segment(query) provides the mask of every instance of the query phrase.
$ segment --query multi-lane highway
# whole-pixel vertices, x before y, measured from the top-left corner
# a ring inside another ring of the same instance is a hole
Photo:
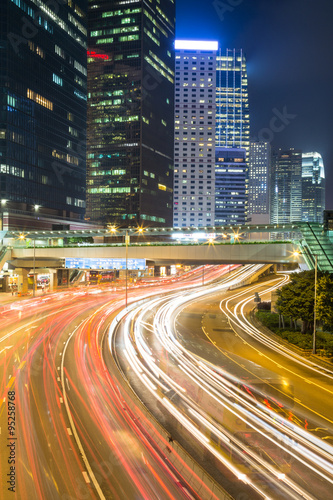
[[[124,289],[96,290],[77,290],[10,304],[1,310],[0,363],[1,394],[0,417],[1,460],[1,498],[34,499],[128,499],[201,498],[173,464],[167,461],[168,440],[156,431],[153,439],[147,431],[148,426],[133,397],[128,398],[118,371],[105,366],[102,343],[112,319],[124,306]],[[195,287],[202,282],[202,270],[186,275],[183,280],[171,279],[130,288],[128,302],[178,289]],[[221,269],[208,268],[205,279],[209,280],[221,276]],[[209,498],[219,498],[207,487]]]
[[[165,299],[161,298],[136,308],[123,320],[123,327],[113,324],[111,330],[110,346],[135,390],[155,414],[176,437],[217,480],[235,496],[241,491],[236,479],[252,490],[248,498],[312,498],[325,499],[330,497],[333,483],[332,444],[333,433],[332,372],[293,354],[269,337],[265,337],[248,323],[244,315],[244,309],[249,302],[253,303],[254,292],[274,289],[288,278],[281,275],[262,285],[254,285],[243,290],[225,290],[233,287],[234,282],[207,287],[203,291],[181,294]],[[200,454],[199,444],[207,453]]]
[[[248,322],[245,311],[253,306],[253,295],[257,290],[263,298],[288,278],[283,275],[239,289],[238,284],[251,278],[258,266],[239,267],[230,275],[227,268],[206,267],[204,277],[206,285],[202,288],[202,268],[181,278],[146,283],[130,289],[128,309],[124,310],[124,289],[75,290],[13,304],[1,311],[0,360],[0,388],[1,498],[36,499],[201,499],[236,498],[261,499],[328,499],[333,486],[332,443],[333,430],[332,372],[299,358],[269,337],[265,337]]]

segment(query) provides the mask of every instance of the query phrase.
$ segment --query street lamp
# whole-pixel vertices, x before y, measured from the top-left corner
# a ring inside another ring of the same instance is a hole
[[[315,256],[315,281],[314,300],[314,320],[313,339],[313,348],[312,353],[315,354],[316,354],[316,312],[317,292],[317,269],[318,259],[316,254]]]
[[[35,276],[35,237],[33,240],[33,297],[35,297],[36,290],[35,289],[36,285],[35,280],[36,279]],[[44,286],[43,289],[44,291]]]
[[[128,230],[126,230],[125,235],[125,244],[126,248],[125,261],[125,303],[126,310],[127,309],[128,295],[128,251],[128,247],[130,240],[129,233],[128,235]]]

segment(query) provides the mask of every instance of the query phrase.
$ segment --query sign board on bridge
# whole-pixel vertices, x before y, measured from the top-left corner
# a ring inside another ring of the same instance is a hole
[[[126,259],[116,258],[65,258],[65,267],[72,269],[115,269],[119,270],[126,269]],[[146,264],[146,259],[127,259],[127,270],[145,270]]]

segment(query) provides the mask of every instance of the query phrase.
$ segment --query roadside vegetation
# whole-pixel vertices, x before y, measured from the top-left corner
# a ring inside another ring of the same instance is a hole
[[[257,319],[265,326],[285,340],[303,349],[312,350],[314,319],[314,284],[315,280],[314,271],[304,271],[299,273],[292,273],[290,281],[288,284],[279,289],[277,293],[278,297],[275,307],[277,312],[271,311],[271,306],[270,302],[259,303],[256,314]],[[318,272],[317,287],[316,326],[316,349],[320,351],[324,356],[333,357],[333,277],[331,274]]]

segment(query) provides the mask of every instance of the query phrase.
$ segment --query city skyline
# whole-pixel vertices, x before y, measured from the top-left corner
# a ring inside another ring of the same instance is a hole
[[[204,5],[198,0],[191,1],[191,10],[188,9],[188,1],[178,0],[176,7],[176,38],[193,38],[193,33],[200,33],[197,38],[211,40],[218,40],[221,48],[230,48],[243,49],[247,61],[248,83],[251,125],[251,138],[270,142],[272,147],[286,149],[292,147],[306,151],[317,151],[322,155],[326,173],[326,209],[333,208],[333,193],[329,188],[333,181],[333,149],[330,139],[331,131],[330,116],[333,110],[330,100],[330,79],[332,70],[327,63],[329,59],[332,36],[330,29],[330,21],[333,10],[331,3],[325,0],[303,2],[300,10],[300,2],[293,0],[288,2],[272,1],[268,4],[264,0],[216,1]]]

